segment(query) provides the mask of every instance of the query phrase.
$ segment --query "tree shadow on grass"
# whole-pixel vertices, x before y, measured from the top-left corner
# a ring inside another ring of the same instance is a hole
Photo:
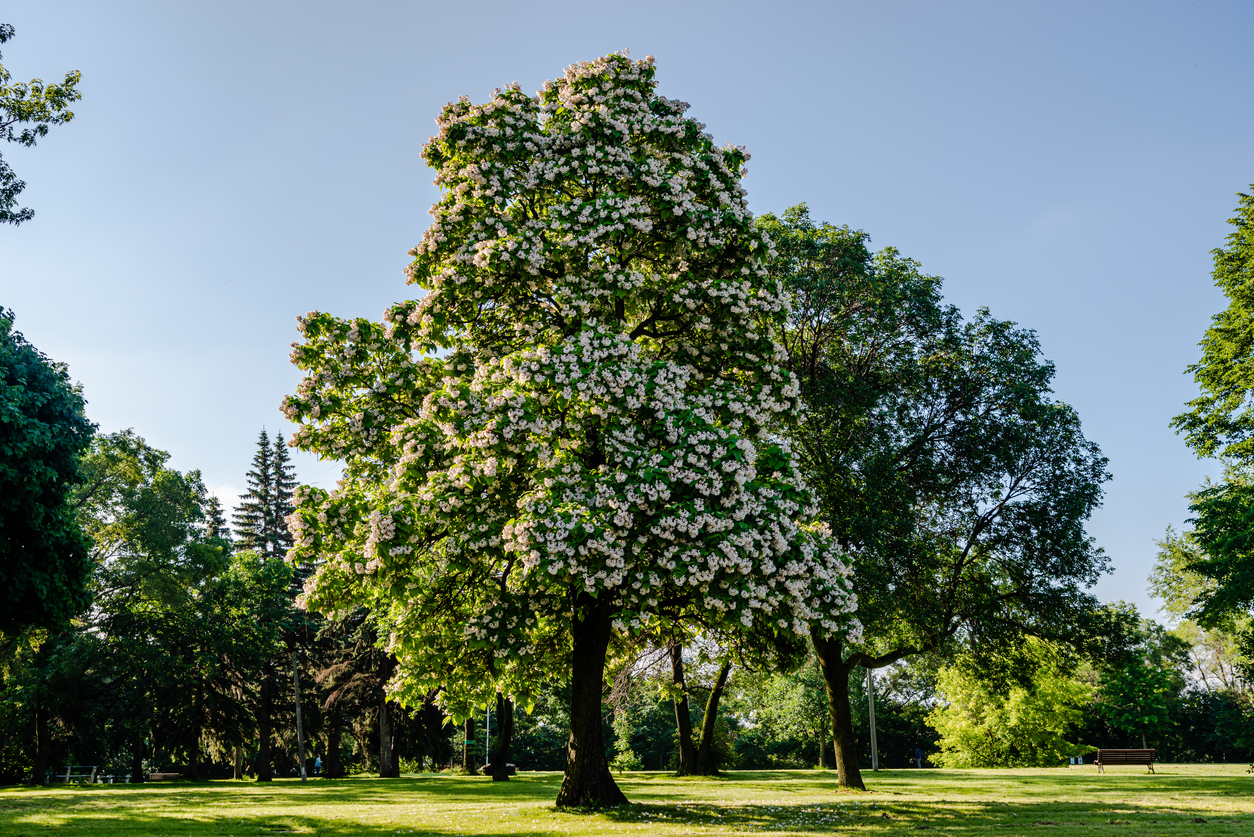
[[[860,798],[820,804],[739,804],[707,805],[698,803],[634,804],[603,812],[599,815],[616,823],[733,831],[828,832],[852,829],[885,835],[913,833],[929,829],[953,836],[1035,833],[1041,828],[1057,827],[1061,833],[1081,830],[1086,834],[1132,834],[1150,832],[1157,834],[1194,834],[1203,823],[1220,833],[1248,832],[1254,824],[1254,816],[1247,814],[1219,814],[1200,808],[1167,809],[1123,804],[1061,802],[1037,804],[985,802],[969,803],[883,802]]]
[[[1254,833],[1254,802],[1248,801],[1248,778],[1242,775],[1094,776],[1065,771],[986,774],[939,771],[925,780],[916,772],[870,777],[872,793],[841,792],[834,776],[798,771],[786,773],[735,773],[724,780],[674,781],[666,774],[618,777],[635,804],[592,812],[553,811],[560,774],[523,774],[506,783],[433,775],[386,780],[364,779],[259,784],[234,782],[16,790],[0,792],[0,837],[137,837],[141,835],[259,837],[271,834],[382,835],[491,833],[533,835],[613,830],[669,834],[866,831],[887,836],[929,830],[960,836],[1036,833],[1042,828],[1090,834],[1198,834],[1201,827],[1222,833]],[[1026,795],[1025,781],[1039,790]]]
[[[399,835],[426,835],[436,837],[469,833],[455,819],[439,824],[424,822],[365,823],[349,818],[331,818],[300,815],[251,815],[245,812],[230,816],[208,816],[190,812],[180,815],[131,810],[124,813],[77,814],[64,822],[42,822],[26,817],[0,820],[0,837],[99,837],[104,834],[110,837],[207,837],[211,835],[226,837],[268,837],[272,835],[320,835],[324,837],[395,837]],[[514,829],[504,822],[496,832],[524,837],[542,837],[550,831]]]
[[[389,805],[410,800],[424,802],[433,801],[448,804],[489,803],[523,803],[556,799],[561,774],[522,775],[505,782],[479,781],[435,775],[381,779],[312,780],[306,783],[293,780],[259,783],[229,781],[196,783],[188,782],[130,785],[100,785],[9,788],[0,793],[0,812],[38,808],[59,809],[158,806],[170,803],[188,807],[223,805],[259,806],[267,803],[315,805]]]

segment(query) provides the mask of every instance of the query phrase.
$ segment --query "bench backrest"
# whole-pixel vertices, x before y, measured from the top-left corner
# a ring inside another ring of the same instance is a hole
[[[1122,763],[1129,764],[1138,764],[1154,762],[1156,751],[1152,749],[1114,749],[1112,750],[1097,750],[1096,761],[1106,764]]]

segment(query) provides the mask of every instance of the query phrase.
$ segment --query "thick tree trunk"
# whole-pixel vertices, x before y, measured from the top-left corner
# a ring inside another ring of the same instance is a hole
[[[471,760],[469,752],[470,743],[475,740],[475,722],[473,716],[466,720],[464,725],[463,746],[463,771],[472,775],[476,774],[477,770]]]
[[[189,757],[188,768],[189,778],[195,781],[200,779],[201,768],[200,755],[200,732],[198,727],[193,734],[193,741],[189,749]]]
[[[131,746],[131,783],[136,784],[143,781],[143,762],[144,746],[141,732],[137,730],[132,733]]]
[[[707,701],[703,717],[701,736],[697,751],[693,773],[697,775],[714,776],[719,775],[717,755],[714,750],[715,727],[719,705],[731,667],[731,661],[725,660],[721,666],[714,686]]]
[[[676,775],[691,775],[695,770],[695,750],[692,733],[692,726],[683,668],[683,647],[677,640],[670,640],[667,646],[672,668],[673,684],[676,690],[674,703],[679,749],[679,763]]]
[[[342,778],[343,773],[340,756],[342,733],[341,727],[337,723],[329,728],[327,739],[327,753],[323,770],[323,777],[330,779]]]
[[[30,785],[41,785],[45,783],[51,753],[50,732],[50,723],[47,710],[44,704],[43,697],[41,689],[36,696],[35,718],[36,736],[36,752],[31,776]]]
[[[274,670],[268,661],[264,668],[260,686],[257,718],[259,739],[259,745],[255,763],[256,779],[260,782],[268,782],[272,780],[272,758],[271,751],[273,695],[274,689]]]
[[[379,774],[380,778],[399,778],[399,765],[396,756],[395,740],[390,709],[388,703],[386,692],[382,692],[379,709],[379,739],[380,743]]]
[[[189,777],[194,781],[199,781],[202,777],[203,766],[201,759],[202,726],[201,719],[204,713],[204,696],[202,684],[198,683],[195,698],[193,702],[192,725],[189,736],[190,740],[188,768]]]
[[[244,759],[243,754],[243,748],[239,746],[234,748],[233,768],[232,779],[239,780],[243,778]]]
[[[496,698],[497,733],[489,754],[490,775],[494,781],[504,781],[509,779],[508,768],[508,754],[514,729],[513,711],[514,707],[513,702],[498,691]]]
[[[811,635],[813,645],[818,657],[827,692],[839,786],[866,790],[859,768],[856,741],[853,729],[848,684],[850,666],[846,665],[842,657],[842,644],[840,640],[823,638],[816,630],[812,630]]]
[[[603,732],[602,697],[605,660],[612,629],[609,606],[587,594],[580,594],[577,599],[572,629],[572,692],[570,712],[571,733],[568,745],[567,764],[556,804],[561,807],[608,807],[624,804],[628,801],[614,781],[606,758]]]

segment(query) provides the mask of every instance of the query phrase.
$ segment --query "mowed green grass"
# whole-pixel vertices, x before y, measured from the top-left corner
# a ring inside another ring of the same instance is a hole
[[[528,772],[504,784],[477,777],[426,774],[391,780],[373,779],[278,781],[268,785],[232,782],[0,789],[0,837],[102,837],[106,835],[222,835],[226,837],[285,834],[388,836],[402,834],[618,835],[787,834],[816,833],[998,835],[1065,833],[1137,835],[1254,835],[1254,777],[1241,765],[1160,765],[1155,776],[1139,768],[1113,768],[1101,775],[1091,767],[1048,770],[887,770],[867,775],[869,792],[841,792],[834,773],[817,771],[730,772],[722,779],[677,779],[665,773],[622,773],[617,780],[633,804],[618,809],[587,813],[556,810],[553,804],[561,774]]]

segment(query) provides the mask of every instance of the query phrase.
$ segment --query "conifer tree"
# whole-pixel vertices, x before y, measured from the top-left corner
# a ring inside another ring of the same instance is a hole
[[[259,436],[257,449],[252,462],[253,468],[247,473],[248,487],[232,517],[238,549],[267,552],[267,534],[272,528],[268,520],[273,502],[274,482],[272,450],[267,432],[263,429]]]
[[[295,510],[293,497],[297,484],[295,470],[282,435],[275,436],[272,459],[272,527],[269,535],[272,552],[283,557],[294,544],[287,527],[286,520]]]
[[[204,511],[204,519],[205,535],[207,539],[225,541],[229,544],[231,540],[230,530],[226,523],[221,502],[216,495],[210,495],[205,502]]]
[[[244,550],[255,550],[270,556],[284,557],[292,545],[292,539],[287,529],[286,518],[294,511],[293,494],[297,483],[293,467],[281,434],[275,437],[272,445],[269,434],[263,429],[259,435],[257,451],[254,456],[251,470],[247,473],[248,487],[233,518],[238,548]]]

